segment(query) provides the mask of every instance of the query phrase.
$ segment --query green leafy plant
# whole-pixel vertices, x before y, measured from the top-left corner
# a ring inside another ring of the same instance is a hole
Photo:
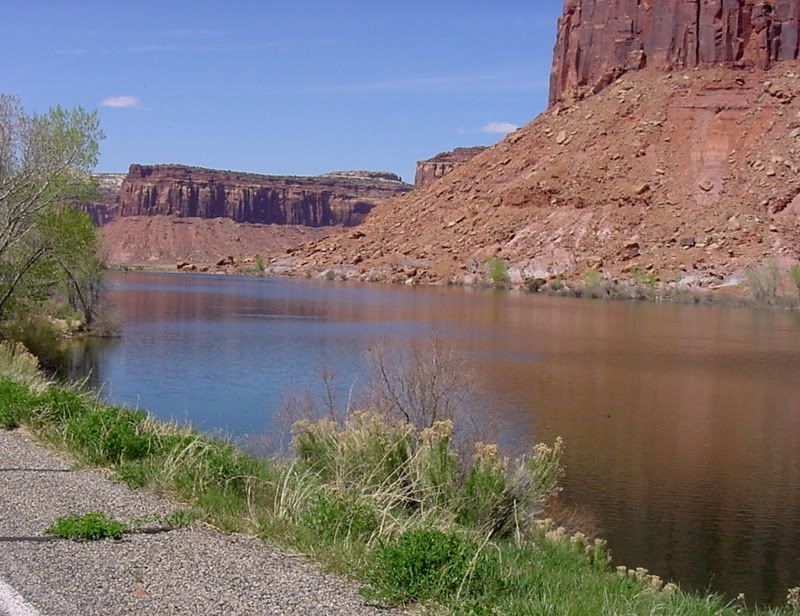
[[[118,539],[129,529],[125,524],[113,519],[101,512],[93,512],[81,515],[68,515],[60,518],[46,530],[48,534],[65,539],[76,540],[98,540],[107,538]]]
[[[309,529],[317,536],[327,541],[334,542],[338,540],[366,540],[375,532],[379,525],[379,519],[374,507],[354,493],[344,494],[322,491],[313,496],[308,507],[301,515],[300,524]]]
[[[481,554],[479,545],[456,534],[430,529],[415,529],[407,531],[395,539],[378,548],[371,554],[367,577],[371,585],[365,594],[391,604],[401,604],[434,598],[441,599],[456,595],[460,589],[469,582],[468,578],[475,568],[473,560]]]
[[[655,287],[658,281],[658,277],[654,272],[645,270],[638,267],[630,268],[630,272],[634,284],[641,286]]]
[[[263,273],[265,270],[265,263],[264,259],[261,255],[257,255],[255,258],[255,264],[258,271]]]
[[[12,429],[16,428],[29,418],[32,412],[36,407],[39,397],[32,393],[29,388],[17,383],[5,380],[0,380],[0,400],[2,400],[0,407],[0,427],[7,429]]]
[[[507,263],[503,260],[498,258],[490,258],[487,262],[489,277],[493,285],[500,287],[508,285],[510,282]]]

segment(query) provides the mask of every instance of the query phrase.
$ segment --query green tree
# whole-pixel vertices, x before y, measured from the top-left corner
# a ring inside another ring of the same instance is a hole
[[[45,228],[49,239],[50,255],[57,266],[57,273],[63,276],[63,283],[70,306],[83,317],[84,324],[88,327],[92,327],[101,310],[105,290],[104,281],[105,263],[100,254],[96,230],[88,214],[76,210],[70,207],[66,207],[53,214],[46,222]]]
[[[0,94],[0,317],[13,305],[30,305],[41,301],[65,273],[63,263],[68,252],[71,257],[94,255],[96,250],[95,242],[89,239],[82,222],[78,223],[68,204],[88,199],[96,188],[90,174],[97,161],[100,141],[103,137],[96,113],[77,108],[72,110],[56,107],[41,115],[26,114],[16,97]]]

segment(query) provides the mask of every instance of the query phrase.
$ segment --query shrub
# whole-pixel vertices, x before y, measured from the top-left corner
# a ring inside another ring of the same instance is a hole
[[[379,547],[371,554],[366,576],[370,585],[365,594],[391,604],[406,604],[410,602],[434,599],[445,601],[457,595],[460,589],[470,589],[470,578],[480,578],[480,572],[475,570],[486,566],[480,559],[481,550],[479,545],[457,534],[427,529],[416,529],[407,531],[385,545]]]
[[[32,354],[27,349],[22,343],[10,341],[0,341],[0,378],[16,382],[31,388],[34,393],[40,393],[46,389],[47,383],[40,373],[38,359]]]
[[[294,425],[295,438],[294,443],[295,451],[302,462],[323,480],[345,489],[355,488],[372,492],[397,480],[407,466],[411,451],[411,426],[398,423],[378,415],[360,412],[352,414],[341,426],[330,420],[316,422],[302,421]]]
[[[312,497],[310,504],[301,516],[300,521],[301,525],[310,530],[317,536],[327,541],[334,542],[338,540],[350,540],[367,541],[379,526],[378,516],[373,506],[366,501],[359,498],[358,494],[348,493],[343,494],[321,491]]]
[[[255,264],[258,271],[263,273],[265,270],[265,263],[264,259],[261,255],[257,255],[255,258]]]
[[[746,285],[750,290],[756,302],[771,305],[775,303],[777,299],[780,286],[780,271],[776,263],[772,262],[758,267],[748,269],[745,273]]]
[[[16,316],[5,328],[4,335],[11,339],[20,343],[33,355],[44,368],[53,371],[63,368],[67,355],[67,348],[64,341],[63,332],[57,329],[53,321],[46,317],[38,315]]]
[[[498,458],[496,446],[489,446],[479,443],[476,447],[476,453],[473,463],[461,492],[457,519],[460,524],[469,527],[495,531],[499,531],[498,517],[507,502],[507,481],[505,469],[506,461]]]
[[[503,259],[493,258],[488,260],[487,265],[490,281],[496,286],[500,287],[508,285],[510,282],[508,271],[508,265]]]
[[[100,512],[93,512],[82,515],[70,515],[60,518],[46,530],[46,533],[65,539],[76,540],[97,540],[106,538],[119,539],[128,529],[126,525],[111,518]]]
[[[602,284],[603,280],[602,274],[597,270],[593,268],[588,268],[584,273],[583,278],[584,284],[586,287],[591,289],[599,286]]]
[[[655,272],[644,270],[638,267],[633,267],[630,271],[633,281],[636,285],[650,287],[655,287],[658,281]]]
[[[9,429],[17,428],[23,422],[28,419],[38,403],[38,397],[32,393],[28,387],[15,382],[4,379],[0,379],[0,428]]]

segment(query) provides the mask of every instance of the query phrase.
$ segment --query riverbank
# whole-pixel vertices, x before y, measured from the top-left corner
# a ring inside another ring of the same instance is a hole
[[[395,286],[399,285],[428,287],[447,286],[516,292],[582,299],[663,303],[696,304],[793,310],[800,310],[800,269],[796,268],[783,272],[784,276],[772,273],[768,267],[749,270],[727,282],[704,286],[661,282],[651,273],[644,271],[634,272],[629,279],[608,280],[595,270],[590,270],[580,279],[557,276],[547,279],[535,279],[516,283],[509,281],[507,272],[498,266],[493,276],[450,281],[430,280],[416,276],[415,269],[378,274],[364,273],[354,267],[342,266],[317,272],[288,265],[282,261],[265,264],[253,258],[240,262],[226,258],[215,264],[180,263],[176,266],[165,264],[137,264],[111,267],[112,271],[126,272],[228,275],[268,278],[281,277],[313,279],[332,282],[344,282]]]
[[[641,570],[618,572],[609,567],[605,544],[569,535],[541,518],[541,500],[553,489],[558,473],[558,448],[537,447],[527,459],[503,460],[492,447],[483,447],[469,465],[455,455],[447,424],[430,431],[417,431],[375,416],[358,415],[339,425],[323,422],[299,424],[295,432],[295,455],[291,460],[252,458],[224,442],[214,441],[183,427],[160,423],[140,413],[101,404],[94,397],[44,383],[27,356],[5,352],[0,367],[0,407],[5,427],[23,424],[40,440],[72,454],[83,464],[106,468],[130,486],[164,493],[190,507],[188,517],[223,529],[260,536],[266,543],[301,551],[331,570],[362,580],[371,599],[391,605],[421,603],[448,613],[559,614],[737,614],[739,607],[719,598],[686,594]],[[791,610],[775,608],[748,612],[761,615],[792,615]]]

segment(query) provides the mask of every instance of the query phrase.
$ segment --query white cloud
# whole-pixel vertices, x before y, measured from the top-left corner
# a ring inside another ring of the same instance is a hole
[[[120,108],[129,108],[138,107],[141,102],[139,98],[134,96],[111,96],[100,101],[100,105],[105,107]]]
[[[507,134],[519,129],[518,125],[508,122],[502,122],[492,121],[481,127],[480,131],[484,133],[495,134]]]

